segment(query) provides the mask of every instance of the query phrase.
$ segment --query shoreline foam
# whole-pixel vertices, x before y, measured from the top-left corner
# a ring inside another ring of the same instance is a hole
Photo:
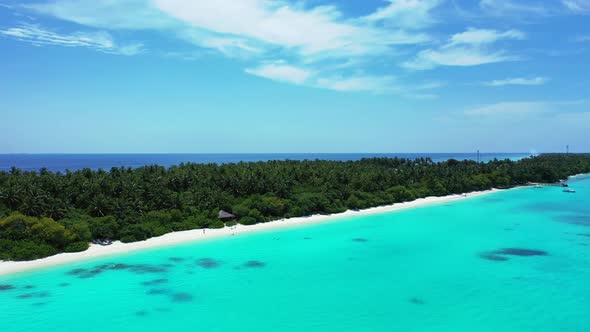
[[[124,243],[117,241],[108,246],[104,246],[92,244],[86,251],[73,253],[63,253],[31,261],[0,261],[0,276],[25,272],[93,259],[136,251],[218,238],[229,237],[267,230],[288,228],[303,225],[308,225],[336,220],[341,218],[385,213],[419,207],[477,197],[491,193],[502,191],[501,189],[493,189],[489,190],[462,194],[456,194],[445,196],[420,198],[412,201],[354,211],[350,210],[342,213],[281,219],[269,222],[246,226],[239,224],[235,226],[218,229],[198,229],[186,231],[168,233],[159,237],[155,237],[142,241],[130,243]]]

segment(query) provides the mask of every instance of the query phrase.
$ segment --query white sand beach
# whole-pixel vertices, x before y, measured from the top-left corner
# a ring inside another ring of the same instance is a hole
[[[0,276],[39,269],[113,255],[126,253],[134,251],[208,239],[236,236],[259,231],[292,227],[336,220],[340,218],[383,213],[466,199],[480,196],[499,191],[499,188],[485,191],[476,192],[460,195],[451,195],[440,197],[430,197],[418,199],[413,201],[355,211],[347,211],[343,213],[328,215],[317,215],[279,220],[247,226],[241,225],[219,229],[199,229],[187,231],[169,233],[159,237],[155,237],[144,241],[129,243],[114,242],[112,245],[104,246],[92,244],[89,249],[83,252],[71,253],[63,253],[37,260],[20,262],[6,261],[0,261]]]

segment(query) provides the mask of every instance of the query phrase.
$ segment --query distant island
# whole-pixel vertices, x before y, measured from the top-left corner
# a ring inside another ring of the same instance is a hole
[[[113,168],[109,171],[85,169],[73,172],[52,172],[42,169],[37,172],[25,172],[15,168],[0,174],[0,260],[30,260],[50,256],[62,252],[75,252],[87,250],[90,242],[107,243],[111,241],[135,242],[177,231],[231,226],[237,224],[250,225],[279,219],[317,214],[329,214],[405,202],[424,197],[466,193],[494,188],[508,188],[529,183],[555,183],[572,175],[590,172],[590,154],[547,154],[517,161],[495,160],[486,163],[453,160],[434,162],[429,159],[370,158],[357,161],[276,161],[223,164],[182,164],[168,168],[157,166],[149,166],[138,168]]]

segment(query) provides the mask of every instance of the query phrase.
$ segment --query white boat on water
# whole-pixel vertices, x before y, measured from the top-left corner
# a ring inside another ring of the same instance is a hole
[[[573,189],[566,189],[564,190],[563,191],[563,192],[568,193],[573,193],[577,192]]]

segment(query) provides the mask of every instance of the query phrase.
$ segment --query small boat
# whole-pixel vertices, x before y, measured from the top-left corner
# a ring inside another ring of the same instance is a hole
[[[564,189],[563,192],[568,193],[574,193],[577,192],[573,189]]]
[[[567,183],[563,183],[562,181],[561,186],[564,187],[569,187],[569,186]]]

